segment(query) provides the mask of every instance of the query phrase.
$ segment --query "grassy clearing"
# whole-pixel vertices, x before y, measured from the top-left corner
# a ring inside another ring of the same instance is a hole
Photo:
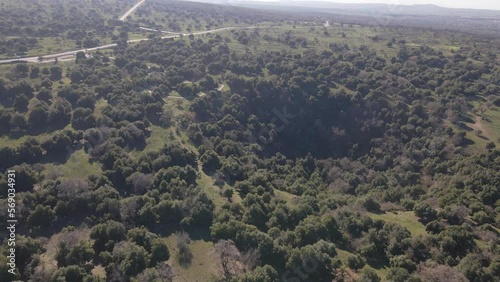
[[[173,282],[200,282],[217,281],[216,265],[215,260],[211,255],[211,251],[213,247],[213,243],[209,241],[199,240],[193,240],[189,246],[193,254],[193,259],[191,264],[187,266],[183,266],[179,264],[176,258],[176,254],[178,251],[176,245],[176,235],[173,234],[164,239],[170,251],[171,257],[168,262],[173,268],[175,276]]]
[[[107,105],[108,107],[108,101],[103,98],[102,98],[98,100],[95,105],[94,115],[98,118],[102,117],[102,112]]]
[[[453,128],[454,132],[460,132],[462,131],[466,133],[465,138],[473,142],[469,147],[474,150],[484,151],[486,143],[490,141],[482,135],[478,135],[474,124],[466,123],[462,123],[462,126],[455,125],[445,120],[444,126]],[[486,128],[490,128],[488,127],[492,125],[484,122],[481,124]],[[471,114],[471,119],[476,119],[476,116]],[[491,129],[486,129],[490,132],[491,132]],[[499,142],[497,142],[498,147]]]
[[[155,125],[152,125],[148,128],[152,131],[150,135],[146,141],[146,145],[144,149],[140,151],[135,151],[131,153],[135,157],[148,152],[158,151],[164,147],[167,143],[176,141],[190,147],[188,148],[197,152],[196,148],[189,143],[187,136],[180,136],[176,134],[175,126],[171,126],[170,128],[167,128]],[[176,116],[178,116],[185,112],[189,105],[188,101],[180,96],[177,92],[173,91],[165,100],[165,104],[163,108],[163,113],[170,113],[172,116],[172,121],[174,121]]]
[[[76,41],[74,40],[66,39],[58,37],[40,37],[38,43],[34,48],[30,49],[23,55],[20,57],[31,56],[29,57],[51,54],[70,50],[74,50],[78,49],[76,45]],[[14,57],[13,55],[5,54],[1,54],[0,59],[6,59]],[[16,37],[8,37],[12,39]]]
[[[351,252],[337,248],[336,250],[337,252],[337,257],[345,266],[347,263],[347,258],[348,260],[349,256],[354,255]]]
[[[299,197],[287,192],[275,189],[274,188],[274,193],[276,198],[281,199],[285,201],[289,204],[293,204],[295,199],[299,198]]]
[[[67,39],[56,37],[45,37],[40,40],[37,48],[29,51],[28,54],[32,56],[39,55],[43,55],[53,53],[61,52],[69,50],[73,50],[78,49],[76,45],[76,41],[74,40]]]
[[[137,151],[133,151],[129,153],[135,158],[141,155],[145,154],[149,152],[155,152],[159,151],[167,144],[175,140],[172,129],[165,128],[153,125],[148,128],[152,131],[150,135],[146,141],[146,145],[143,150]]]
[[[144,39],[148,37],[151,33],[149,32],[129,32],[128,35],[128,39],[131,40]]]
[[[0,136],[0,143],[4,147],[8,147],[15,148],[19,146],[24,142],[30,138],[34,138],[36,140],[40,143],[42,143],[46,141],[51,139],[53,136],[66,130],[73,130],[71,126],[72,125],[69,125],[65,127],[65,128],[49,132],[45,132],[38,135],[23,135],[19,137],[15,138],[11,136],[6,135]]]
[[[143,152],[157,151],[161,149],[168,143],[174,140],[173,134],[172,134],[171,130],[158,126],[152,126],[150,127],[151,131],[151,136],[147,139],[146,144],[147,144]]]
[[[487,142],[487,139],[482,136],[483,135],[478,135],[477,131],[476,126],[475,124],[466,123],[464,125],[468,127],[466,128],[470,128],[465,131],[466,133],[466,138],[470,140],[475,144],[471,145],[476,149],[478,150],[482,150],[484,149]],[[457,131],[461,131],[464,129],[455,126],[455,130]]]
[[[222,189],[215,185],[214,183],[214,179],[209,176],[205,174],[201,168],[200,164],[198,169],[200,177],[197,181],[198,184],[212,201],[213,201],[217,209],[220,209],[224,204],[228,202],[228,200],[221,195]],[[241,201],[241,197],[239,200]]]
[[[39,135],[33,136],[24,135],[18,138],[13,138],[9,136],[4,135],[0,137],[0,143],[3,147],[7,147],[16,148],[18,147],[24,142],[31,137],[35,139],[40,143],[50,139],[54,133],[54,132],[50,133],[44,133]]]
[[[477,149],[484,150],[487,143],[491,141],[491,142],[495,143],[497,147],[500,147],[500,108],[493,105],[489,106],[486,106],[486,103],[479,101],[471,101],[470,103],[474,108],[473,113],[469,113],[468,116],[475,123],[465,123],[468,130],[465,132],[467,133],[466,137],[474,142]],[[486,109],[481,114],[480,108]]]
[[[227,44],[233,50],[248,53],[255,53],[261,51],[279,51],[286,50],[292,53],[297,54],[309,49],[314,49],[318,51],[330,50],[330,44],[337,44],[342,45],[347,44],[352,47],[358,48],[364,45],[375,50],[380,54],[387,59],[397,55],[398,48],[387,48],[387,43],[389,39],[386,31],[371,27],[346,27],[333,26],[326,28],[321,26],[299,25],[294,26],[290,25],[279,25],[281,26],[263,27],[255,30],[262,38],[264,34],[270,37],[270,40],[266,39],[260,40],[257,47],[240,44],[233,34],[221,33],[221,37],[228,35],[233,40]],[[301,47],[291,48],[286,43],[276,41],[277,37],[283,39],[289,36],[286,34],[291,34],[296,37],[301,37],[307,40],[307,47]],[[416,43],[408,43],[419,47],[422,44]],[[246,30],[246,34],[251,34],[255,31]],[[408,42],[412,38],[406,35]],[[232,31],[235,33],[241,31]]]
[[[162,147],[167,142],[175,141],[179,143],[185,148],[194,152],[199,155],[198,149],[191,142],[185,132],[181,131],[177,132],[175,126],[169,129],[152,126],[152,135],[147,139],[147,145],[144,151],[151,150],[156,150]],[[199,162],[198,167],[198,172],[199,176],[197,183],[214,203],[216,208],[220,208],[225,202],[226,204],[228,200],[221,195],[222,189],[214,184],[214,179],[203,172],[201,165]],[[174,117],[174,118],[186,112],[189,105],[189,101],[181,97],[177,92],[173,91],[167,98],[164,108],[165,111],[171,111]],[[240,197],[234,194],[233,199],[235,201],[241,201]]]
[[[388,269],[387,267],[375,268],[368,265],[366,265],[362,268],[365,269],[372,269],[381,279],[381,281],[387,281]]]
[[[418,236],[420,235],[425,236],[427,233],[423,224],[419,222],[417,218],[412,211],[397,211],[399,212],[392,213],[378,214],[368,213],[368,216],[375,220],[376,219],[384,220],[384,221],[398,224],[408,229],[409,232],[414,236]]]
[[[460,50],[460,46],[457,46],[442,44],[434,46],[444,51],[456,51]]]
[[[490,141],[495,142],[498,148],[499,146],[500,148],[500,108],[498,107],[493,106],[493,107],[486,111],[483,115],[484,119],[483,120],[483,126],[487,132],[490,137]]]
[[[481,240],[475,239],[474,240],[474,241],[478,248],[482,250],[487,251],[489,248],[488,244]]]
[[[87,179],[87,177],[93,174],[100,175],[103,173],[101,168],[99,164],[95,163],[90,163],[89,159],[89,155],[82,150],[79,150],[74,152],[64,164],[56,165],[51,163],[45,165],[45,175],[60,175],[66,178],[78,178]]]

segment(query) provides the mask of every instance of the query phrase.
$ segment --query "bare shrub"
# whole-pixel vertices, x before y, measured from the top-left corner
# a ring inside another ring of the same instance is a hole
[[[90,191],[90,187],[87,181],[79,178],[75,178],[73,179],[66,179],[61,181],[57,188],[58,193],[57,195],[59,200],[66,200],[86,197]]]
[[[186,232],[181,232],[177,233],[176,243],[177,249],[176,257],[180,265],[185,266],[190,265],[192,261],[193,257],[193,255],[189,246],[191,242],[191,240],[189,236]]]
[[[132,188],[134,193],[137,194],[142,194],[146,193],[148,189],[151,185],[153,182],[153,176],[151,175],[147,175],[139,172],[135,172],[126,179],[128,186],[129,184]]]
[[[245,272],[249,272],[255,268],[258,264],[259,253],[258,252],[256,249],[251,249],[241,254],[241,261],[243,264],[245,268]]]
[[[428,262],[421,264],[417,267],[417,272],[419,276],[424,280],[422,281],[431,282],[468,282],[469,280],[458,270],[447,265],[440,265],[434,262]]]
[[[226,281],[230,281],[233,277],[238,275],[244,272],[244,264],[241,262],[242,256],[240,252],[237,248],[232,240],[221,240],[216,243],[214,247],[213,254],[216,258],[219,266],[219,271]]]
[[[165,263],[160,263],[162,264],[158,264],[155,268],[149,268],[145,269],[142,273],[138,274],[137,279],[138,282],[160,281],[165,282],[170,282],[173,280],[174,274],[171,266]]]
[[[73,227],[68,227],[60,233],[60,237],[58,238],[58,242],[64,242],[68,248],[72,248],[79,244],[81,242],[86,241],[90,239],[89,233],[89,229],[87,228],[79,228],[77,229]]]

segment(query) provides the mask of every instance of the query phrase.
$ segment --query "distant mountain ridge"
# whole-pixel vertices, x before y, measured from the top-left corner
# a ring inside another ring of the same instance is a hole
[[[295,1],[263,2],[247,0],[184,0],[188,1],[203,2],[214,4],[235,6],[284,13],[293,16],[302,16],[342,23],[381,26],[409,27],[466,32],[470,34],[480,34],[500,38],[500,10],[491,10],[450,8],[429,4],[405,5],[396,5],[377,3],[356,4],[352,3],[339,3],[319,1]]]
[[[500,10],[475,9],[453,8],[444,7],[433,4],[396,5],[381,3],[341,3],[321,1],[290,1],[268,2],[241,0],[188,0],[191,1],[240,6],[251,7],[267,8],[283,10],[283,8],[304,8],[308,11],[328,12],[351,11],[367,11],[376,12],[381,14],[408,15],[434,15],[472,17],[498,17],[500,20]],[[327,9],[331,11],[325,11]]]

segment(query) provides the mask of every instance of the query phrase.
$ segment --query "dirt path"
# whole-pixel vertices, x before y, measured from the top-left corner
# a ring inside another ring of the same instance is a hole
[[[129,10],[118,19],[121,21],[125,21],[128,16],[132,13],[141,5],[146,1],[144,0],[143,0],[139,2],[135,5]]]

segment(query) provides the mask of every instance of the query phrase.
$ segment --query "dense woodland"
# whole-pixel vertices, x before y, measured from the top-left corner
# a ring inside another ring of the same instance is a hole
[[[241,29],[168,40],[151,33],[149,41],[132,44],[122,43],[111,52],[77,53],[74,61],[33,64],[20,63],[0,66],[0,168],[16,170],[17,208],[16,275],[9,275],[6,256],[0,256],[0,281],[242,281],[499,281],[500,183],[500,64],[498,39],[447,32],[391,27],[379,28],[338,24],[323,28],[323,19],[286,21],[281,14],[250,17],[257,12],[203,4],[154,2],[143,5],[125,26],[136,27],[154,15],[165,15],[149,25],[160,28],[194,31],[227,26],[267,24],[261,28]],[[0,32],[41,36],[41,32],[68,35],[77,29],[53,26],[50,20],[36,29],[26,20],[19,29]],[[7,189],[1,189],[0,231],[7,228]],[[7,175],[1,172],[0,187],[8,187]],[[91,27],[100,25],[91,18],[82,17]],[[206,13],[203,21],[196,19],[199,13]],[[7,240],[3,240],[2,249],[8,249]]]

